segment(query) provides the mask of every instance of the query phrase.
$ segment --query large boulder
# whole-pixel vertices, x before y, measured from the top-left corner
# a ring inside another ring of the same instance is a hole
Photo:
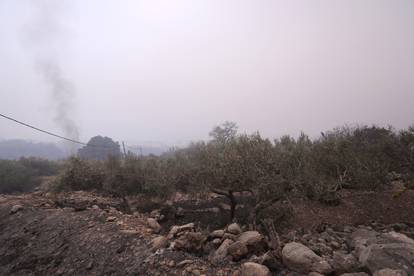
[[[226,257],[228,253],[228,250],[229,246],[234,242],[230,239],[225,239],[219,247],[214,253],[211,259],[213,263],[219,263],[219,262],[224,260]]]
[[[241,259],[247,255],[249,251],[248,250],[247,246],[243,243],[239,241],[238,241],[236,242],[235,242],[228,247],[227,251],[230,256],[232,256],[233,260],[237,261]]]
[[[313,251],[304,245],[296,242],[292,242],[287,244],[286,244],[282,250],[282,256],[284,264],[290,269],[297,272],[302,273],[318,272],[322,274],[328,274],[333,271],[331,267],[327,261],[323,260],[320,256],[316,255]]]
[[[414,240],[401,233],[398,233],[394,231],[392,231],[381,235],[381,238],[385,239],[390,243],[403,243],[414,244]]]
[[[362,266],[369,270],[372,274],[381,269],[387,269],[404,270],[410,275],[414,275],[414,240],[403,234],[393,231],[386,233],[381,233],[371,230],[360,229],[352,233],[351,238],[351,245],[354,249],[357,257]]]
[[[364,229],[358,229],[351,234],[350,239],[347,244],[352,248],[354,248],[356,254],[358,255],[368,246],[377,242],[378,240],[378,236],[379,234],[377,232]]]
[[[241,265],[241,275],[244,276],[271,276],[271,272],[270,271],[266,266],[252,262],[247,262]]]
[[[400,269],[406,271],[410,275],[414,275],[414,244],[408,243],[390,243],[388,244],[373,244],[369,246],[362,251],[359,256],[359,260],[364,267],[368,268],[371,273],[373,273],[379,270],[387,268],[394,269]]]
[[[408,275],[405,271],[401,270],[396,270],[390,269],[386,268],[388,269],[383,269],[375,272],[373,275],[374,276],[408,276]]]
[[[358,271],[360,265],[358,261],[354,255],[352,254],[346,254],[339,251],[337,251],[333,253],[332,262],[333,269],[334,269],[336,273],[341,273]]]

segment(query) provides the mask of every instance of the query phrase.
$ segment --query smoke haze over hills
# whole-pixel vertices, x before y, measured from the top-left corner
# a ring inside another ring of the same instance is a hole
[[[80,138],[83,142],[96,135],[103,135],[135,145],[142,141],[159,141],[167,145],[207,138],[209,130],[214,126],[227,120],[238,122],[241,132],[260,131],[265,137],[277,137],[284,134],[298,135],[302,131],[314,136],[325,130],[347,123],[372,123],[403,128],[413,123],[414,81],[414,2],[402,0],[334,1],[325,0],[307,1],[138,1],[58,1],[22,1],[2,0],[0,4],[0,71],[1,111],[16,118],[51,131]],[[40,141],[57,141],[4,120],[0,120],[1,137],[7,139],[19,138]]]

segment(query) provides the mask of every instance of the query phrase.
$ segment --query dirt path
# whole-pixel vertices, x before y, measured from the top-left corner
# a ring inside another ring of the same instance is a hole
[[[210,267],[205,261],[196,257],[179,252],[174,253],[170,258],[157,256],[151,252],[151,239],[155,237],[147,227],[145,222],[146,218],[122,213],[111,207],[103,209],[99,208],[99,200],[91,200],[98,203],[92,207],[85,207],[80,210],[68,207],[61,208],[56,206],[55,201],[44,197],[31,194],[20,196],[0,196],[0,261],[0,275],[193,275],[187,266],[176,266],[185,259],[188,263],[197,264],[206,275],[226,275],[230,273],[230,269],[216,268]],[[12,208],[19,205],[23,208],[12,214]]]
[[[151,251],[151,240],[158,236],[149,229],[146,216],[138,213],[132,215],[123,213],[122,202],[114,198],[102,197],[95,194],[83,192],[76,192],[68,194],[52,195],[37,193],[16,196],[0,194],[0,275],[223,275],[238,275],[241,263],[228,261],[214,266],[208,260],[208,256],[187,253],[182,251],[170,250],[155,253]],[[303,233],[326,223],[332,226],[365,224],[373,220],[386,224],[407,223],[414,221],[413,213],[408,210],[414,209],[414,191],[410,191],[395,199],[393,192],[345,194],[341,206],[327,207],[315,202],[296,201],[291,203],[294,207],[290,227],[286,230],[296,230],[303,229]],[[163,233],[169,232],[169,225],[164,225]],[[185,219],[195,219],[186,213]],[[413,237],[412,232],[408,231],[406,235]],[[291,241],[288,231],[286,241]],[[315,252],[319,252],[319,247],[314,247]],[[313,236],[318,237],[320,229]],[[302,243],[306,244],[305,238]]]
[[[0,241],[2,245],[0,251],[0,275],[49,275],[53,274],[60,275],[101,275],[142,274],[142,268],[141,264],[148,254],[147,237],[136,233],[145,229],[144,225],[137,219],[127,226],[138,231],[129,233],[121,230],[123,225],[132,217],[125,216],[114,210],[107,212],[100,209],[89,209],[77,212],[70,208],[64,209],[51,207],[48,201],[26,195],[25,197],[2,197],[0,203]],[[23,209],[14,214],[10,214],[11,207],[17,204],[22,205]],[[112,222],[107,222],[109,215],[117,218]]]

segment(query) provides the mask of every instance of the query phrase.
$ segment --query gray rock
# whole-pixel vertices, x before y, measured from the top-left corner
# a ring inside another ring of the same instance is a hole
[[[224,236],[225,232],[224,230],[216,230],[210,233],[210,237],[215,238],[222,238]]]
[[[243,243],[239,241],[237,241],[230,245],[227,250],[229,255],[232,256],[233,260],[237,261],[241,259],[247,255],[249,251],[248,250],[247,246]]]
[[[148,218],[147,221],[148,225],[155,233],[159,233],[161,229],[161,227],[159,223],[153,218]]]
[[[241,265],[241,275],[244,276],[271,276],[271,272],[270,271],[266,266],[259,264],[251,262],[247,262]]]
[[[13,214],[18,212],[22,210],[23,210],[23,206],[18,204],[17,205],[13,205],[11,209],[10,210],[10,214]]]
[[[377,242],[378,240],[378,233],[374,231],[363,229],[358,229],[351,234],[351,239],[349,243],[350,247],[355,249],[356,254],[359,256],[360,253],[368,246]]]
[[[169,233],[167,237],[170,239],[178,235],[179,233],[187,231],[191,231],[194,230],[194,223],[189,223],[184,225],[178,226],[172,226]]]
[[[117,218],[114,216],[111,216],[107,217],[106,221],[108,222],[112,222],[116,220]]]
[[[242,232],[240,227],[237,223],[234,223],[230,224],[227,228],[227,232],[231,233],[232,234],[237,235],[241,233]]]
[[[389,244],[374,244],[369,246],[361,252],[359,256],[359,260],[363,266],[369,269],[371,273],[373,273],[379,270],[387,268],[394,269],[401,269],[405,271],[410,275],[414,275],[414,244],[408,243],[391,243]]]
[[[316,272],[312,272],[307,275],[309,276],[325,276],[323,274]]]
[[[383,234],[381,236],[382,239],[386,239],[389,243],[405,243],[414,244],[414,240],[410,238],[403,234],[395,232],[396,231],[391,231],[391,232]]]
[[[377,271],[372,275],[375,276],[408,276],[407,272],[406,272],[402,270],[396,270],[390,269],[386,268],[388,269],[382,269],[378,271]]]
[[[225,239],[230,239],[234,241],[236,241],[238,236],[230,233],[225,233],[222,238]]]
[[[173,248],[179,250],[183,250],[189,252],[198,252],[202,250],[204,244],[207,239],[206,235],[205,237],[201,232],[188,232],[186,233],[175,240]]]
[[[213,263],[217,263],[225,259],[228,253],[228,247],[234,242],[230,239],[226,239],[214,253],[212,257],[212,261]]]
[[[151,250],[154,252],[159,249],[164,248],[168,246],[168,240],[167,238],[163,236],[161,236],[154,238],[151,242],[152,246]]]
[[[237,241],[244,243],[246,245],[250,252],[256,251],[262,247],[264,239],[262,235],[259,232],[255,231],[247,231],[242,233],[237,237]]]
[[[358,261],[355,256],[351,254],[347,254],[337,251],[333,253],[332,263],[333,269],[334,269],[336,273],[340,273],[351,272],[357,271],[360,266],[359,262]]]
[[[342,276],[369,276],[367,273],[363,272],[356,272],[354,273],[346,273],[339,275]]]
[[[212,242],[213,244],[217,246],[221,244],[221,239],[219,238],[215,238],[217,239],[213,239]]]
[[[302,273],[317,272],[324,274],[328,274],[333,271],[331,267],[327,261],[323,260],[320,256],[316,255],[313,251],[304,245],[296,242],[292,242],[287,244],[286,244],[282,250],[282,255],[284,264],[290,269],[294,271]]]

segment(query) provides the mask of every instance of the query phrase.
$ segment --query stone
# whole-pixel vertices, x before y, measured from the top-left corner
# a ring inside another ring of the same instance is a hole
[[[332,261],[332,266],[336,273],[340,273],[351,272],[357,271],[360,265],[358,261],[355,256],[351,254],[347,254],[337,251],[336,250],[333,254]]]
[[[125,230],[120,230],[121,233],[129,235],[138,235],[140,232],[136,230],[124,229]]]
[[[225,233],[222,238],[225,239],[233,239],[231,240],[236,241],[238,236],[230,233]]]
[[[247,246],[243,243],[239,241],[233,243],[228,247],[227,251],[230,256],[232,256],[233,260],[237,261],[241,259],[247,255],[249,251],[248,250]]]
[[[355,231],[350,236],[351,240],[349,243],[350,247],[355,249],[356,254],[358,255],[369,245],[377,242],[378,233],[377,232],[364,229],[359,229]]]
[[[169,240],[170,239],[178,235],[179,233],[187,231],[191,231],[194,230],[195,226],[194,223],[190,223],[180,226],[174,225],[176,226],[172,226],[168,235]]]
[[[282,250],[283,263],[290,269],[297,272],[304,273],[314,272],[318,272],[322,274],[329,274],[332,270],[331,266],[324,260],[320,256],[316,255],[313,251],[304,245],[296,242],[292,242],[287,244],[286,244]]]
[[[10,214],[13,214],[18,212],[22,210],[23,210],[23,206],[18,204],[17,205],[13,205],[11,209],[10,210]]]
[[[182,261],[177,264],[177,267],[181,267],[186,265],[191,264],[195,261],[188,259],[186,260],[184,260]]]
[[[212,240],[212,243],[217,246],[221,244],[221,239],[219,238],[215,238],[217,239]]]
[[[256,263],[251,262],[247,262],[241,265],[241,275],[244,276],[271,276],[271,272],[270,271],[266,266]]]
[[[207,239],[206,235],[205,237],[201,232],[188,232],[176,239],[174,243],[174,249],[187,251],[188,252],[198,252],[202,250],[204,244]]]
[[[175,266],[175,262],[176,261],[172,260],[168,262],[168,266],[170,267],[174,267]]]
[[[263,247],[264,238],[263,237],[259,232],[255,231],[247,231],[242,233],[238,236],[237,241],[239,241],[245,244],[249,250],[249,252],[257,251],[261,247]]]
[[[395,270],[387,268],[386,269],[382,269],[378,271],[377,271],[372,275],[375,276],[408,276],[407,272],[406,272],[402,270]]]
[[[163,236],[161,236],[154,238],[151,242],[152,246],[151,250],[154,252],[158,250],[158,249],[165,248],[168,246],[168,240],[167,238]]]
[[[153,218],[148,218],[147,221],[148,225],[155,233],[159,233],[161,229],[161,227],[159,223]]]
[[[408,243],[392,243],[388,244],[373,244],[364,249],[359,256],[359,260],[364,267],[368,268],[371,273],[373,273],[379,270],[387,268],[392,269],[399,269],[404,270],[410,275],[414,275],[414,244]]]
[[[405,243],[414,244],[414,240],[401,233],[398,233],[394,231],[391,231],[391,232],[381,235],[381,238],[383,238],[387,239],[390,243]]]
[[[363,272],[356,272],[354,273],[346,273],[339,275],[342,276],[369,276],[367,273]]]
[[[275,272],[279,271],[283,269],[283,265],[270,251],[268,252],[267,252],[260,257],[260,261],[258,262],[268,267],[271,271]]]
[[[230,224],[227,228],[227,232],[231,233],[232,234],[237,235],[241,233],[242,232],[240,227],[237,223],[234,223]]]
[[[323,274],[316,272],[312,272],[307,275],[309,276],[325,276]]]
[[[230,239],[225,239],[220,246],[214,253],[212,257],[212,261],[213,263],[217,263],[225,259],[228,253],[228,247],[234,242]]]
[[[224,230],[216,230],[210,233],[210,237],[215,238],[222,238],[224,236],[225,232]]]
[[[111,216],[107,217],[106,221],[108,222],[112,222],[116,220],[117,218],[114,216]]]

